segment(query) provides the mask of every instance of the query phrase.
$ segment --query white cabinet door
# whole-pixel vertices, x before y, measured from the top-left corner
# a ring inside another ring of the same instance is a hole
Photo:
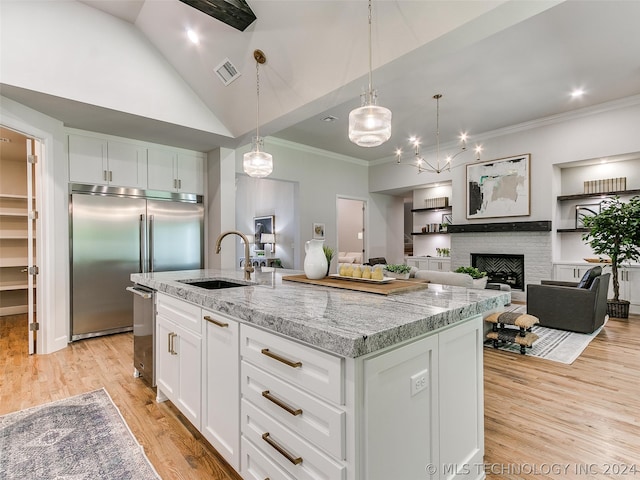
[[[110,185],[147,189],[147,153],[145,148],[130,144],[109,141],[107,153],[108,163],[108,176]]]
[[[75,182],[102,185],[108,184],[107,145],[107,141],[102,139],[85,136],[75,135],[69,135],[68,140],[69,172],[69,177],[71,182]]]
[[[149,149],[148,156],[148,184],[150,189],[188,193],[201,194],[204,192],[204,161],[201,156],[181,152],[179,153],[169,150]]]
[[[372,480],[407,479],[430,478],[425,471],[426,465],[439,465],[438,438],[438,336],[434,335],[364,361],[364,433],[362,437],[365,471],[361,472],[360,478]]]
[[[484,444],[483,341],[483,331],[482,318],[478,316],[472,320],[439,333],[438,350],[439,378],[438,392],[439,398],[439,440],[440,450],[439,465],[443,468],[457,465],[461,468],[456,472],[451,470],[445,478],[444,471],[440,472],[442,478],[455,479],[477,479],[482,471],[477,469],[483,464]]]
[[[81,135],[69,135],[68,141],[69,157],[69,175],[70,181],[95,185],[108,185],[139,188],[147,188],[147,160],[146,149],[136,145],[112,141]]]
[[[154,190],[171,191],[175,191],[177,187],[176,178],[174,168],[176,162],[177,156],[175,152],[168,150],[164,150],[148,149],[148,188]]]
[[[624,267],[619,269],[620,285],[620,291],[619,293],[620,299],[630,301],[630,313],[636,314],[640,313],[640,268],[634,267]],[[612,292],[608,298],[612,298]]]
[[[204,346],[202,400],[202,432],[205,437],[212,445],[236,471],[240,471],[240,414],[239,407],[240,403],[239,340],[239,326],[238,322],[215,312],[202,310],[203,318]]]
[[[157,298],[156,333],[156,371],[157,401],[171,400],[174,404],[198,430],[201,424],[202,347],[200,308],[183,301],[158,293]]]
[[[204,191],[204,168],[203,170],[204,162],[202,157],[190,154],[183,153],[179,153],[177,159],[177,175],[179,190],[180,192],[189,193],[202,194]]]
[[[575,282],[579,282],[582,277],[586,271],[590,268],[588,265],[572,264],[565,264],[561,265],[555,265],[555,270],[554,279],[560,281]]]
[[[441,258],[435,257],[429,259],[429,270],[446,272],[450,271],[451,261],[447,258]]]

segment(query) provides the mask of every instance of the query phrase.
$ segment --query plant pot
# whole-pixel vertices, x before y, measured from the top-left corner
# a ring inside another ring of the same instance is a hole
[[[610,317],[621,318],[628,318],[629,314],[630,302],[623,300],[616,301],[612,300],[607,300],[607,313]]]
[[[384,269],[384,273],[383,271],[385,277],[389,277],[397,279],[409,279],[410,277],[410,272],[404,273],[402,273],[390,272]]]
[[[487,284],[488,278],[486,275],[485,277],[477,278],[478,279],[473,279],[473,288],[476,289],[485,289]]]

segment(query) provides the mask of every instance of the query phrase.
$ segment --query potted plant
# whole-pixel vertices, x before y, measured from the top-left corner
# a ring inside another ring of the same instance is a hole
[[[474,288],[483,289],[485,288],[488,279],[487,272],[481,271],[475,267],[463,266],[465,267],[459,267],[453,272],[458,273],[469,274],[472,278],[474,283]]]
[[[619,299],[619,289],[618,268],[625,262],[636,261],[640,260],[640,196],[635,196],[627,202],[622,201],[617,197],[606,199],[601,203],[601,212],[594,216],[584,218],[584,226],[590,230],[582,236],[583,240],[587,241],[595,253],[599,255],[607,255],[611,261],[614,298],[607,301],[609,316],[628,319],[630,302],[626,300]]]
[[[330,269],[331,261],[334,256],[335,252],[335,250],[330,247],[323,245],[323,249],[325,256],[327,260],[327,271],[326,276],[330,275],[329,274]]]
[[[408,279],[410,275],[411,267],[407,265],[401,264],[386,264],[384,267],[384,272],[386,276],[392,277],[398,279]]]

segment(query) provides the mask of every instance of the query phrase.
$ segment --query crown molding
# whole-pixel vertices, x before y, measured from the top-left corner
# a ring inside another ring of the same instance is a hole
[[[473,135],[470,139],[474,141],[485,141],[493,138],[507,135],[577,119],[584,118],[589,116],[640,104],[640,94],[579,109],[517,124],[502,128]],[[388,156],[368,163],[370,166],[379,165],[397,161],[395,156]],[[444,147],[457,145],[454,141],[449,144],[441,145],[441,150]],[[426,151],[431,153],[436,151],[435,147]]]

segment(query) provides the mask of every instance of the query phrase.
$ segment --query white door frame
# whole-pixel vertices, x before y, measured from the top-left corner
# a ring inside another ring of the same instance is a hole
[[[336,220],[336,257],[340,250],[339,237],[339,201],[340,199],[360,201],[363,203],[364,212],[363,217],[363,242],[362,246],[363,250],[362,255],[362,263],[366,263],[368,260],[367,256],[368,248],[368,231],[369,217],[368,198],[359,197],[337,194],[336,197],[336,212],[335,216]]]

